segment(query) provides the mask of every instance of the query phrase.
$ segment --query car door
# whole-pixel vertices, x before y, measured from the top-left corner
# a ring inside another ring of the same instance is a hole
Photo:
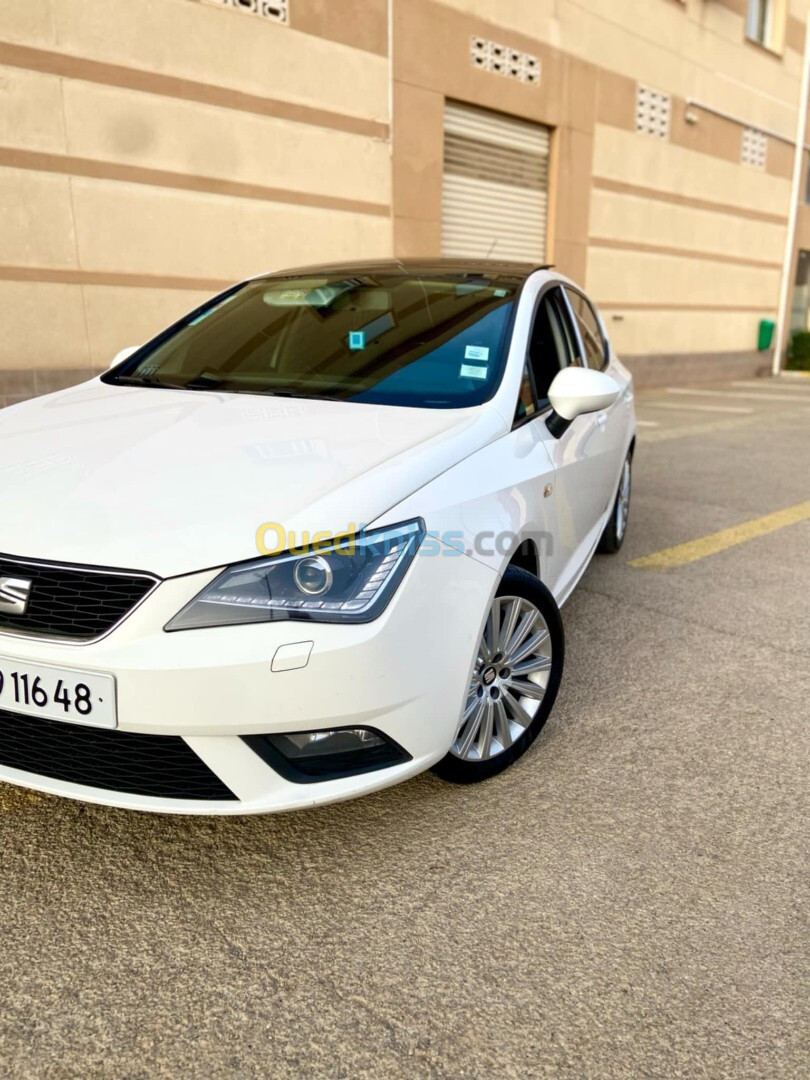
[[[602,413],[579,416],[559,438],[554,438],[542,422],[543,441],[554,467],[554,479],[549,510],[554,521],[553,540],[546,554],[546,572],[550,586],[559,600],[567,596],[584,568],[599,538],[607,509],[615,487],[611,474],[613,463],[606,416]],[[562,286],[553,286],[539,297],[528,353],[539,415],[547,419],[550,409],[548,391],[555,375],[566,366],[587,366],[588,355],[573,312]]]

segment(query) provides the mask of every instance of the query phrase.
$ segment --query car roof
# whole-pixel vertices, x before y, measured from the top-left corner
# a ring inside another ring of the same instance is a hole
[[[481,278],[503,279],[508,278],[521,285],[532,273],[541,270],[550,270],[553,266],[518,262],[470,258],[461,259],[440,258],[436,259],[394,259],[314,265],[263,274],[260,278],[288,279],[304,276],[346,276],[383,275],[425,277],[437,274],[460,275]]]

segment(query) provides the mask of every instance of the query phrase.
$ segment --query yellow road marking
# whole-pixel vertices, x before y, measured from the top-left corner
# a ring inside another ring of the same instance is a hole
[[[628,565],[635,568],[661,571],[685,565],[785,527],[810,518],[810,500],[796,505],[684,543],[630,561]]]

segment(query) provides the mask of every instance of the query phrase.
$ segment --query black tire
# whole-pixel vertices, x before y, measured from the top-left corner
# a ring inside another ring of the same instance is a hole
[[[527,601],[537,608],[547,627],[551,649],[551,667],[544,695],[530,724],[511,745],[488,759],[472,761],[458,757],[451,750],[432,770],[444,780],[455,783],[466,784],[479,782],[501,773],[526,752],[543,728],[554,705],[562,678],[564,663],[564,634],[561,616],[555,601],[548,589],[534,575],[515,567],[508,567],[496,592],[496,597],[516,597]]]
[[[612,507],[611,513],[597,547],[597,552],[604,554],[614,554],[622,547],[626,534],[632,486],[632,467],[633,449],[629,450],[623,465],[616,496]],[[623,515],[620,512],[622,503],[625,478],[625,468],[627,472],[627,489]]]

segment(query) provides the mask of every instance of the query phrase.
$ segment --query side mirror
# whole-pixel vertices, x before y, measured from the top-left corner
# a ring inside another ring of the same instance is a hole
[[[553,411],[547,422],[548,429],[555,438],[560,438],[576,417],[608,408],[616,402],[621,392],[621,388],[614,379],[602,372],[580,367],[567,367],[556,375],[549,388],[548,395]]]
[[[108,370],[116,366],[126,360],[138,350],[141,346],[136,346],[132,347],[128,347],[121,350],[116,354],[109,366]]]

